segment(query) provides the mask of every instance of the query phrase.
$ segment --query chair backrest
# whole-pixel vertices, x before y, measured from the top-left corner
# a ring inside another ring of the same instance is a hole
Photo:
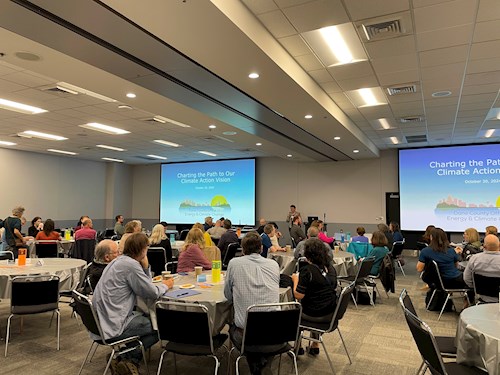
[[[178,261],[170,261],[172,262],[167,262],[165,265],[165,270],[167,271],[171,271],[172,274],[178,273],[177,272]]]
[[[338,321],[342,319],[346,311],[352,294],[355,288],[355,282],[353,282],[347,286],[348,287],[343,288],[337,302],[337,305],[333,315],[331,323],[329,329],[325,332],[330,332],[335,329],[338,325]]]
[[[401,241],[397,241],[392,244],[392,248],[391,252],[393,257],[395,258],[401,255],[402,251],[403,251],[404,247],[405,240],[404,239]]]
[[[44,312],[54,310],[58,308],[59,294],[59,277],[55,275],[34,275],[32,276],[17,276],[12,279],[11,288],[11,312],[14,314],[31,314]]]
[[[212,325],[207,307],[201,304],[170,301],[159,301],[155,303],[157,320],[159,339],[181,344],[192,345],[209,346],[213,354],[212,329]]]
[[[100,326],[97,314],[94,308],[90,299],[86,296],[74,290],[72,294],[75,304],[75,311],[80,317],[84,325],[88,331],[96,335],[100,336],[104,342],[102,330]]]
[[[500,277],[492,277],[484,276],[479,274],[473,273],[473,280],[474,290],[476,295],[478,294],[484,296],[493,297],[498,299],[499,295],[500,281]]]
[[[291,245],[294,250],[297,246],[297,244],[294,238],[293,237],[289,237],[291,238]]]
[[[242,348],[241,352],[245,353],[245,346],[280,345],[292,341],[296,341],[298,336],[302,309],[300,304],[296,302],[286,302],[288,303],[266,304],[251,305],[247,310],[246,321],[243,336]]]
[[[39,258],[57,258],[58,256],[58,241],[54,240],[48,240],[46,241],[36,241],[35,243],[36,253]]]
[[[179,241],[184,241],[186,239],[188,232],[189,234],[189,229],[185,229],[181,231],[179,237]]]
[[[428,366],[432,374],[446,374],[443,361],[435,339],[428,325],[406,309],[404,311],[406,320],[411,332],[418,349],[423,359]]]
[[[347,252],[354,254],[357,259],[365,257],[369,254],[373,247],[371,244],[362,242],[350,242],[347,248]]]
[[[227,264],[228,266],[230,260],[235,257],[239,247],[240,246],[238,242],[234,242],[229,244],[226,251],[223,262],[223,266],[227,267]]]
[[[437,277],[437,281],[438,281],[440,285],[439,284],[440,289],[445,289],[440,272],[439,267],[436,261],[433,260],[431,261],[434,266],[434,269]]]
[[[155,276],[161,275],[161,272],[165,270],[165,264],[167,261],[165,248],[161,247],[149,247],[147,253],[148,261],[151,267],[151,271],[153,272]]]
[[[356,276],[356,281],[368,277],[370,274],[371,269],[375,261],[375,257],[367,257],[365,258],[364,258],[359,266],[357,275]]]
[[[416,311],[409,295],[406,289],[403,289],[400,295],[399,300],[401,306],[404,312],[405,308],[406,309],[415,316],[418,317],[418,315]]]
[[[93,261],[95,251],[96,241],[95,239],[81,239],[75,241],[75,244],[73,253],[73,257],[76,258],[86,260],[88,264]]]
[[[106,228],[104,232],[104,239],[111,239],[115,234],[114,228]]]
[[[210,246],[206,247],[202,250],[206,258],[211,262],[215,260],[221,260],[221,254],[220,249],[216,246]]]
[[[418,241],[416,243],[417,250],[422,250],[427,247],[428,247],[428,244],[424,242]]]
[[[15,259],[14,254],[12,251],[0,251],[0,260],[13,260]]]
[[[73,289],[79,291],[84,289],[85,288],[87,284],[87,280],[89,273],[89,269],[92,264],[92,262],[84,266],[80,273],[80,277],[77,286]],[[92,290],[92,288],[90,285],[90,290]]]

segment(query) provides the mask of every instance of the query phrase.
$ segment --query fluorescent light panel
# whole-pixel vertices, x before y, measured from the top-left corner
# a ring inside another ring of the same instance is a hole
[[[46,140],[53,140],[58,141],[67,140],[68,138],[51,134],[36,131],[29,130],[17,134],[22,137],[32,138],[30,137],[38,138]]]
[[[500,108],[491,108],[488,112],[487,117],[486,115],[486,120],[500,120]]]
[[[323,63],[326,67],[330,67],[363,61],[367,60],[367,56],[363,48],[362,44],[352,23],[339,24],[341,25],[330,26],[315,30],[306,32],[301,34],[311,48]]]
[[[0,146],[13,146],[17,145],[17,143],[6,141],[0,141]]]
[[[198,151],[199,153],[210,156],[214,157],[218,155],[217,154],[206,151]]]
[[[63,91],[73,94],[83,94],[108,102],[116,102],[116,100],[97,93],[79,87],[65,82],[57,82],[56,87]]]
[[[117,151],[124,152],[122,151],[126,151],[125,149],[117,147],[111,146],[100,144],[98,145],[96,145],[96,147],[106,149]]]
[[[102,157],[104,158],[100,158],[103,160],[115,162],[123,163],[124,161],[120,159],[109,158],[107,157]]]
[[[373,87],[371,88],[364,88],[356,90],[347,91],[346,93],[356,107],[360,108],[367,107],[382,105],[386,105],[387,103],[383,90],[379,87]]]
[[[0,108],[25,114],[37,114],[47,112],[47,110],[36,107],[21,103],[1,98],[0,99]]]
[[[483,130],[479,130],[477,134],[477,137],[488,138],[496,137],[500,136],[500,131],[497,129],[481,129]]]
[[[55,149],[47,149],[47,151],[61,154],[70,155],[78,155],[78,153],[67,151]]]
[[[176,143],[163,140],[154,140],[154,142],[167,146],[174,147],[179,147],[180,145]]]
[[[86,128],[92,130],[99,131],[105,133],[114,135],[118,135],[129,134],[130,132],[126,130],[98,123],[88,123],[83,125],[78,125],[81,127]]]
[[[149,154],[151,155],[147,155],[148,157],[161,160],[167,160],[167,157],[166,157],[155,155]]]

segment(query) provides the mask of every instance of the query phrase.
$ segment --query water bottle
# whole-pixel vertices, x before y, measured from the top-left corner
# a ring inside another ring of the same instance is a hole
[[[342,228],[340,231],[341,235],[341,239],[340,239],[343,244],[344,240],[344,234]]]
[[[347,242],[350,242],[351,238],[351,233],[349,232],[347,232]]]
[[[175,234],[171,233],[170,236],[170,241],[171,245],[174,245],[175,243]]]

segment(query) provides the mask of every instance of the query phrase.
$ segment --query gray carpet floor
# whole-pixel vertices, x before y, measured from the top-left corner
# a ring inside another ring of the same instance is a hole
[[[357,308],[351,303],[339,325],[353,362],[351,366],[336,331],[325,336],[325,341],[337,374],[415,374],[421,360],[404,318],[403,314],[398,302],[399,294],[404,287],[409,291],[420,317],[429,324],[435,335],[455,335],[458,314],[454,312],[445,313],[438,323],[438,313],[425,311],[423,284],[415,271],[416,258],[407,255],[405,264],[406,278],[397,270],[396,291],[387,298],[379,283],[379,290],[383,293],[377,297],[376,307],[361,305]],[[9,313],[9,301],[5,300],[0,303],[0,373],[5,375],[9,374],[36,375],[77,374],[80,366],[91,342],[83,326],[79,326],[75,319],[71,317],[71,311],[67,304],[61,304],[61,350],[57,351],[54,325],[49,330],[50,313],[24,317],[23,333],[20,333],[20,319],[16,316],[13,321],[8,357],[4,358],[6,321]],[[177,369],[179,374],[212,374],[214,367],[214,362],[212,358],[177,357]],[[321,349],[319,356],[300,355],[298,362],[300,374],[331,374],[326,357]],[[106,354],[110,352],[104,348],[99,348],[92,362],[85,365],[82,374],[99,374],[104,370]],[[151,351],[149,365],[151,374],[156,373],[161,350],[159,345],[155,345]],[[163,365],[162,374],[174,373],[173,355],[169,355]],[[291,372],[291,360],[285,355],[282,360],[281,372],[285,374]],[[226,374],[228,360],[221,353],[222,363],[219,373]],[[240,361],[241,374],[249,374],[245,361]],[[278,361],[274,360],[272,373],[277,373]],[[230,363],[234,366],[234,357]]]

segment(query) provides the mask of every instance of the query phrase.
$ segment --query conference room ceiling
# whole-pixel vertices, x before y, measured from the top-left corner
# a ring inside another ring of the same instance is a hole
[[[30,115],[0,109],[0,141],[16,141],[18,149],[46,153],[48,148],[77,152],[75,157],[96,160],[106,157],[121,159],[130,164],[161,162],[146,155],[166,156],[168,161],[179,161],[274,156],[297,161],[349,160],[377,157],[380,150],[405,147],[498,142],[500,137],[500,2],[495,0],[414,1],[394,0],[373,1],[351,0],[215,0],[81,1],[68,7],[65,2],[42,0],[28,2],[1,0],[0,37],[2,41],[0,64],[0,98],[17,101],[44,109],[49,112]],[[309,36],[316,30],[333,25],[352,30],[361,50],[360,62],[331,66]],[[116,136],[93,131],[79,126],[93,121],[126,129],[132,133]],[[108,102],[88,95],[49,90],[64,82],[117,100]],[[360,106],[355,89],[378,88],[376,106]],[[24,130],[42,131],[67,137],[65,141],[49,141],[16,136]],[[152,142],[159,139],[177,143],[182,147],[170,147]],[[155,116],[176,120],[162,124],[151,120]],[[95,147],[101,144],[122,148],[123,152]],[[259,79],[248,79],[250,72],[259,72]],[[137,94],[133,100],[125,96],[129,91]],[[208,156],[198,151],[208,151],[218,156]],[[180,127],[174,121],[191,126]]]

